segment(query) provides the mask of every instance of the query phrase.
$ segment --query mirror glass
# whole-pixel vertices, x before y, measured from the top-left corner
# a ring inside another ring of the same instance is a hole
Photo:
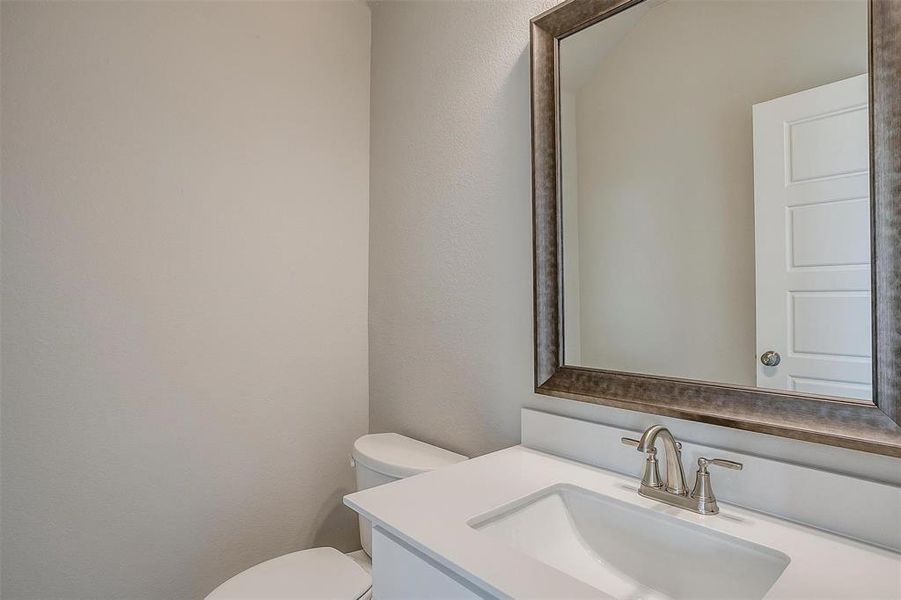
[[[560,135],[563,227],[564,364],[830,396],[856,402],[872,403],[867,3],[863,0],[647,0],[560,41]]]

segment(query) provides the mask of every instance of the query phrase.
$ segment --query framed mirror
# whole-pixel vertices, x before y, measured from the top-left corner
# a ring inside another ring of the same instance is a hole
[[[875,0],[569,0],[531,21],[536,392],[901,457],[901,164],[901,1]]]

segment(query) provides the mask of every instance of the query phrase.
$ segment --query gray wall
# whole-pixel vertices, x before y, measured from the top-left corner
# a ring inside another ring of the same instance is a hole
[[[366,276],[368,247],[369,11],[363,3],[22,3],[2,2],[3,295],[2,522],[3,598],[186,598],[203,596],[222,580],[261,560],[313,545],[332,544],[346,550],[359,547],[353,515],[339,500],[354,484],[347,456],[354,438],[367,430]]]
[[[372,431],[397,431],[468,454],[479,454],[519,442],[520,407],[525,406],[636,428],[662,421],[684,439],[901,483],[901,460],[536,395],[532,391],[532,306],[528,20],[550,6],[552,2],[386,2],[373,5],[370,275],[370,411]]]
[[[370,410],[372,431],[397,431],[467,454],[478,454],[517,443],[519,435],[519,407],[531,394],[531,245],[528,20],[554,2],[379,2],[373,4],[372,37],[370,236]]]

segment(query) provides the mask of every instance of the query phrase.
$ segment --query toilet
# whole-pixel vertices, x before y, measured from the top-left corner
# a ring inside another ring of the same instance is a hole
[[[371,523],[359,516],[359,525],[362,550],[346,555],[331,547],[314,548],[291,553],[266,561],[237,574],[220,585],[207,596],[205,600],[249,600],[253,599],[310,600],[369,600],[371,596]],[[355,469],[357,490],[362,490],[466,460],[464,456],[394,433],[366,434],[354,442],[352,464]]]

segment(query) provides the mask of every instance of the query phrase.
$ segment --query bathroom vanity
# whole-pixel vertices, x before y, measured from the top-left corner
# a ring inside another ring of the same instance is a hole
[[[701,515],[638,495],[642,455],[619,442],[618,436],[633,436],[635,432],[529,410],[523,410],[523,444],[425,474],[346,496],[345,503],[373,522],[373,594],[381,600],[400,598],[595,598],[647,599],[798,598],[894,599],[901,596],[901,524],[901,491],[896,487],[683,442],[682,452],[687,467],[698,455],[716,452],[747,464],[741,474],[722,471],[711,476],[721,504],[719,515]],[[761,481],[793,479],[800,485],[787,505],[753,490]],[[602,468],[540,450],[550,439],[553,452],[576,457],[596,450]],[[844,513],[849,502],[870,508],[843,522],[829,516]],[[622,475],[613,469],[628,471],[630,465],[635,476]]]

